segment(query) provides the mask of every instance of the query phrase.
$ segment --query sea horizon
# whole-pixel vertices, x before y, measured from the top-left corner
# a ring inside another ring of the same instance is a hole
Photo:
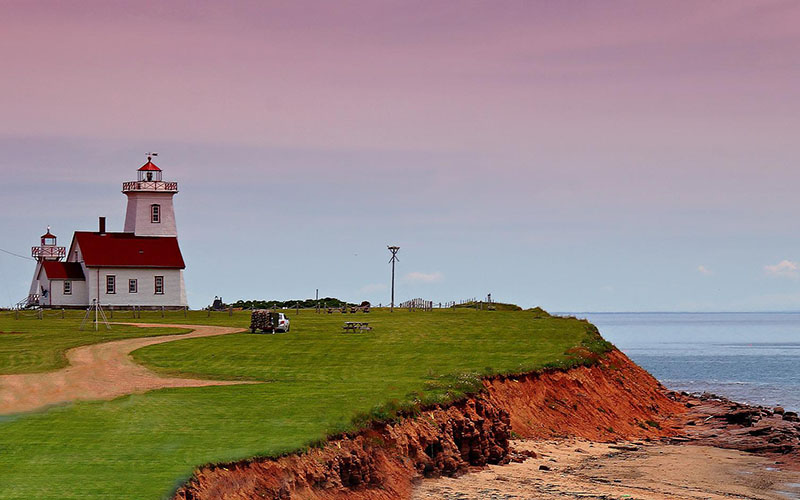
[[[781,406],[788,410],[800,411],[800,375],[795,367],[800,366],[800,312],[791,311],[771,312],[752,311],[748,312],[583,312],[562,313],[585,318],[597,326],[603,336],[670,389],[694,393],[707,392],[739,402],[764,406]]]

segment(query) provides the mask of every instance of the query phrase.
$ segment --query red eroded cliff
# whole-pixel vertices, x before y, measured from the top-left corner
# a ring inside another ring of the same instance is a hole
[[[555,371],[511,377],[499,377],[483,382],[489,391],[483,397],[494,406],[509,412],[513,431],[519,436],[529,438],[545,438],[571,436],[597,441],[611,441],[653,437],[673,434],[675,427],[682,424],[673,417],[686,413],[686,408],[680,403],[667,398],[660,383],[647,372],[618,351],[613,351],[593,366],[576,368],[566,371]]]
[[[275,459],[256,459],[229,464],[205,466],[197,470],[191,480],[176,492],[175,498],[180,500],[273,498],[278,499],[351,499],[376,500],[406,498],[410,495],[413,480],[421,476],[454,475],[465,472],[469,466],[504,463],[509,460],[509,438],[513,432],[523,437],[540,438],[575,436],[601,441],[659,437],[673,432],[672,424],[685,410],[684,406],[667,398],[656,380],[618,351],[613,351],[593,366],[510,377],[497,377],[485,381],[486,392],[450,405],[426,410],[419,415],[393,424],[378,424],[357,434],[330,441],[323,447],[308,452]]]

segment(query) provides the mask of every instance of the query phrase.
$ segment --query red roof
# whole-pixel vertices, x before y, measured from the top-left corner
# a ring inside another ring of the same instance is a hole
[[[185,269],[185,264],[176,237],[154,237],[136,236],[132,233],[115,233],[75,232],[75,241],[79,245],[86,267],[117,267]]]
[[[160,171],[162,170],[150,161],[149,161],[139,169],[137,170],[142,171]]]
[[[58,280],[62,279],[71,280],[85,280],[85,278],[81,264],[76,262],[43,261],[42,265],[49,280]]]
[[[42,238],[56,238],[56,236],[50,233],[49,229],[48,232],[45,234],[40,237]]]

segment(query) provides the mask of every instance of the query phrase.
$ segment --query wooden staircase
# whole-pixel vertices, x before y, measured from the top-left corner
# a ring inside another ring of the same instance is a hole
[[[24,309],[32,307],[39,307],[39,294],[32,294],[21,300],[14,305],[14,309]]]

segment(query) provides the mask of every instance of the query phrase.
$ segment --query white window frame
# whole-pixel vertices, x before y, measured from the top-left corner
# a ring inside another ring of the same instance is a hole
[[[129,279],[129,292],[130,294],[134,294],[138,293],[138,279]]]
[[[157,295],[163,295],[164,293],[164,276],[154,276],[154,294]]]
[[[70,280],[64,280],[63,283],[63,295],[72,295],[72,281]]]
[[[151,207],[151,223],[161,223],[161,205],[159,204],[152,204]]]
[[[116,276],[114,275],[106,275],[106,294],[108,295],[112,294],[116,294]]]

